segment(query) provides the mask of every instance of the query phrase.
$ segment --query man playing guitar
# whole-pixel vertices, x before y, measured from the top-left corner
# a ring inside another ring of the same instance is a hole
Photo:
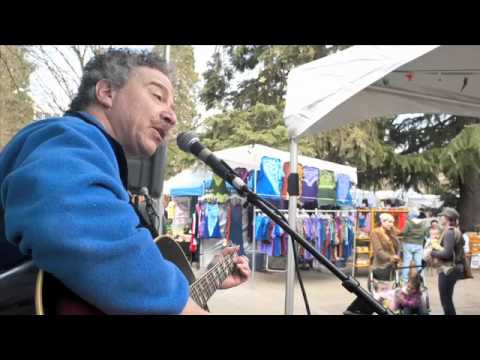
[[[166,259],[147,229],[140,225],[139,217],[130,203],[127,188],[126,155],[147,157],[152,155],[159,145],[166,142],[171,129],[176,125],[173,87],[167,75],[168,71],[164,62],[156,54],[113,49],[97,55],[86,65],[78,93],[71,103],[70,110],[63,116],[33,122],[20,131],[5,147],[0,156],[0,244],[16,247],[24,260],[31,259],[36,266],[52,276],[72,292],[94,307],[107,314],[202,314],[207,312],[192,297],[189,281],[176,265]],[[215,272],[224,274],[219,289],[236,286],[248,280],[251,272],[246,258],[232,255],[237,249],[225,248],[222,255],[229,259],[232,272],[224,272],[220,265]]]

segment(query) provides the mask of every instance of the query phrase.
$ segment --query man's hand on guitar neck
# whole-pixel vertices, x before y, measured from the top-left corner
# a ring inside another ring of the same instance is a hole
[[[231,288],[239,285],[249,280],[251,272],[248,259],[244,256],[234,256],[235,269],[232,274],[225,279],[220,288],[225,289]],[[221,254],[215,256],[211,264],[213,264],[219,261],[225,256],[236,253],[240,250],[238,246],[236,247],[227,247],[223,249]]]
[[[227,289],[232,287],[237,286],[247,281],[251,277],[251,272],[247,258],[243,256],[234,256],[233,260],[235,267],[233,273],[224,280],[220,288],[223,289]],[[181,314],[182,315],[206,315],[210,313],[204,310],[203,310],[190,296],[186,305]],[[222,253],[215,256],[213,260],[208,267],[209,268],[218,262],[225,256],[229,255],[234,254],[239,251],[239,247],[228,247],[223,249]]]

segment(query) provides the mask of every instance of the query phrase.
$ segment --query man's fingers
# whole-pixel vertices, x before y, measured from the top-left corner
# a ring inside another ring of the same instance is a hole
[[[249,268],[248,264],[241,264],[243,265],[238,265],[237,267],[238,269],[243,275],[248,276],[251,272],[250,268]]]
[[[232,254],[238,252],[240,247],[238,246],[234,246],[236,247],[227,247],[223,249],[222,253],[223,255],[227,255]]]
[[[237,264],[245,263],[248,264],[249,262],[248,258],[245,256],[238,256],[234,259],[234,263]]]

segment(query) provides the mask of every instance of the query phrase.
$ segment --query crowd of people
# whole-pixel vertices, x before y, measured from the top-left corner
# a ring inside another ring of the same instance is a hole
[[[426,304],[422,297],[421,290],[423,282],[423,271],[425,267],[435,268],[438,273],[438,289],[443,310],[445,315],[456,315],[456,310],[453,301],[454,288],[458,280],[468,277],[466,256],[468,245],[458,226],[459,214],[455,209],[446,207],[438,215],[438,219],[427,220],[420,218],[420,212],[416,209],[411,210],[405,227],[400,231],[394,225],[394,217],[388,213],[381,213],[380,218],[380,226],[372,230],[371,236],[373,256],[372,267],[372,274],[379,289],[378,298],[386,302],[393,311],[401,311],[408,314],[415,312],[419,314],[427,314]],[[387,286],[395,283],[395,273],[401,269],[400,287],[394,288]]]

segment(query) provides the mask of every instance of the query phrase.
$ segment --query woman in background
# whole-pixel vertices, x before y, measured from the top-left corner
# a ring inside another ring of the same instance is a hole
[[[387,213],[382,213],[380,216],[381,226],[373,230],[371,234],[371,241],[373,253],[372,272],[375,279],[383,281],[390,281],[394,279],[395,267],[400,262],[399,251],[399,242],[397,236],[397,231],[394,226],[394,219],[392,215]]]

